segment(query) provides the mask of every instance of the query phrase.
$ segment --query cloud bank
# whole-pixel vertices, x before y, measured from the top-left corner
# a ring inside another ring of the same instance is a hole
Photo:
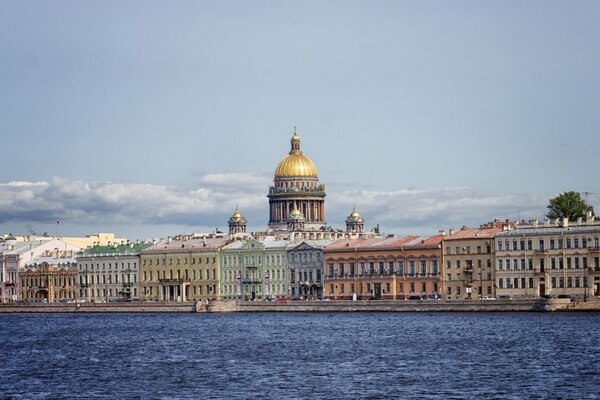
[[[148,225],[181,226],[182,230],[191,231],[195,228],[208,226],[223,227],[237,204],[248,219],[250,231],[264,229],[268,221],[266,192],[272,178],[263,174],[234,173],[203,175],[195,188],[189,189],[171,186],[130,183],[88,182],[55,178],[48,182],[16,182],[0,183],[0,224],[25,221],[35,224],[48,224],[57,219],[72,224],[87,227],[93,232],[97,226],[109,226]],[[443,188],[439,189],[406,189],[394,191],[365,190],[361,191],[329,191],[326,201],[327,224],[343,228],[345,219],[354,205],[366,220],[369,228],[379,223],[384,231],[398,233],[432,233],[438,230],[465,225],[476,226],[493,219],[535,218],[543,216],[547,202],[547,196],[522,195],[480,196],[472,188]]]

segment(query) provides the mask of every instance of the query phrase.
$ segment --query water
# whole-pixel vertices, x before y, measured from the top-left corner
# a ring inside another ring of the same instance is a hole
[[[231,314],[227,315],[165,314],[38,314],[0,315],[0,399],[40,398],[45,399],[91,398],[130,399],[265,399],[413,398],[472,399],[565,399],[600,398],[600,314],[510,313],[487,314],[437,313],[293,313],[287,314]]]

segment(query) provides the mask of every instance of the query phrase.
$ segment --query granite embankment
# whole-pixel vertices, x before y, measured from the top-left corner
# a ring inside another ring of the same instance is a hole
[[[0,304],[0,313],[104,313],[148,312],[167,313],[190,313],[196,311],[196,302],[181,302],[177,303],[171,302],[116,302],[114,303],[32,303]]]
[[[600,302],[571,302],[567,299],[524,299],[522,300],[513,300],[429,301],[299,301],[277,302],[227,301],[213,302],[207,306],[203,306],[197,311],[202,312],[529,312],[534,311],[538,312],[555,311],[600,311]]]
[[[177,302],[87,303],[34,303],[0,304],[0,313],[143,313],[147,312],[162,313],[194,313],[271,312],[530,312],[575,311],[600,311],[600,301],[584,301],[571,302],[567,299],[526,299],[521,300],[421,301],[289,301],[285,302],[215,301],[208,304],[201,302]]]

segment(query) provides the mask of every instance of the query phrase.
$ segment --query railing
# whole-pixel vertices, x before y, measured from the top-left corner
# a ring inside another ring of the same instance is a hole
[[[262,283],[262,282],[261,278],[257,278],[259,277],[255,278],[242,278],[242,283]]]
[[[317,194],[324,193],[325,185],[320,185],[315,188],[306,188],[308,187],[300,188],[293,187],[291,188],[283,188],[271,186],[269,189],[269,194],[284,193],[313,193]]]
[[[190,282],[190,280],[189,279],[181,278],[161,278],[163,279],[158,279],[158,282],[163,283],[181,283]]]
[[[242,265],[246,268],[254,269],[259,267],[255,264],[251,263],[245,263]]]
[[[536,254],[543,255],[548,254],[548,250],[546,249],[535,249],[534,252]]]

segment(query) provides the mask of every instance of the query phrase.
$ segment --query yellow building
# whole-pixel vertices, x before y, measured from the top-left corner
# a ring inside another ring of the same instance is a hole
[[[448,235],[444,236],[443,245],[443,260],[442,264],[443,292],[446,299],[482,299],[486,297],[490,298],[495,296],[494,279],[494,235],[502,230],[501,224],[495,222],[476,228],[463,228],[457,231],[450,230]]]
[[[189,236],[180,236],[163,240],[140,252],[140,284],[141,290],[140,297],[145,300],[164,301],[200,301],[219,298],[219,277],[220,273],[219,258],[220,249],[229,241],[221,236],[212,234],[201,237]]]

